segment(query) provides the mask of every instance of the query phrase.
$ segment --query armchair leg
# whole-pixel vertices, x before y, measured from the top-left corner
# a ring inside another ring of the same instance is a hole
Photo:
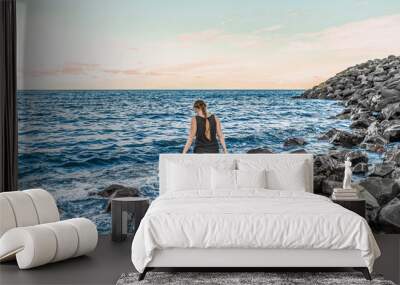
[[[353,269],[356,269],[354,270],[360,271],[362,272],[366,280],[372,280],[371,276],[367,267],[358,267]]]
[[[146,267],[143,272],[139,274],[138,281],[142,281],[145,277],[147,272],[148,272],[148,268]]]

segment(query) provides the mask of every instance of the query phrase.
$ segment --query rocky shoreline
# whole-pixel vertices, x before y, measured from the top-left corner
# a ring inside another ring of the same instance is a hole
[[[334,187],[340,186],[343,178],[344,162],[345,157],[350,156],[353,166],[353,172],[363,178],[353,185],[360,191],[360,195],[367,200],[367,219],[374,230],[378,232],[400,233],[400,58],[392,55],[386,58],[371,60],[346,69],[324,82],[306,91],[301,96],[295,97],[301,99],[317,99],[340,100],[344,105],[344,110],[335,118],[350,119],[352,122],[350,126],[352,132],[336,129],[332,129],[321,135],[320,139],[327,140],[333,145],[343,149],[320,155],[316,155],[314,161],[314,192],[330,196]],[[382,161],[372,165],[368,163],[368,155],[366,151],[382,154]]]

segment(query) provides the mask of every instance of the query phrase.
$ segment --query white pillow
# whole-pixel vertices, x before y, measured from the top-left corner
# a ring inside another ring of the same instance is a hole
[[[297,161],[281,159],[273,161],[253,160],[238,160],[238,170],[252,170],[267,169],[267,188],[274,190],[306,191],[307,187],[307,172],[306,165],[304,161]]]
[[[272,169],[268,170],[267,176],[268,184],[268,188],[275,190],[280,190],[299,191],[306,192],[306,184],[307,186],[306,175],[304,169],[304,163],[299,163],[297,164],[293,164],[287,169]]]
[[[237,187],[238,189],[245,188],[267,188],[267,173],[266,169],[258,170],[242,170],[238,169],[240,170],[236,170],[237,182]]]
[[[230,169],[220,169],[213,167],[212,170],[212,188],[214,191],[223,190],[229,191],[236,190],[236,170]]]
[[[183,191],[194,190],[211,189],[211,167],[206,166],[190,165],[178,164],[172,162],[168,164],[168,177],[167,179],[168,191]]]

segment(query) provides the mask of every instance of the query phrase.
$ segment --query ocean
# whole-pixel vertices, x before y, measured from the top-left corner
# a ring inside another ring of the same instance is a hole
[[[158,195],[157,166],[159,153],[176,153],[181,152],[186,141],[190,120],[193,113],[192,105],[197,98],[207,101],[209,111],[217,115],[221,121],[229,153],[244,153],[250,149],[258,147],[268,147],[277,152],[294,150],[283,148],[283,142],[287,137],[298,136],[302,137],[309,143],[303,147],[310,153],[325,153],[333,146],[326,142],[318,140],[318,135],[334,127],[349,130],[350,120],[331,119],[344,108],[339,101],[292,99],[291,97],[301,94],[302,90],[93,90],[91,91],[18,91],[19,130],[19,185],[20,189],[41,187],[51,192],[56,198],[63,219],[81,216],[89,218],[97,224],[100,233],[108,233],[110,229],[110,215],[105,213],[106,199],[95,196],[88,196],[89,192],[99,191],[114,183],[138,187],[142,195],[153,198]]]

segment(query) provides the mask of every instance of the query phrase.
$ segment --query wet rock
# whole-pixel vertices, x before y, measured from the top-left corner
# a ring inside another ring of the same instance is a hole
[[[382,113],[385,119],[389,120],[393,120],[400,119],[400,102],[396,102],[398,103],[393,103],[388,105],[384,108],[382,109]]]
[[[352,169],[353,173],[356,174],[364,174],[368,172],[368,164],[366,163],[361,162],[361,163],[356,164]]]
[[[386,232],[400,233],[400,199],[398,198],[394,198],[386,205],[382,208],[379,214],[379,221],[384,229],[386,230]]]
[[[351,133],[346,131],[340,130],[338,130],[335,135],[333,135],[329,141],[331,143],[335,145],[340,145],[346,147],[352,147],[357,145],[361,143],[364,137],[361,135],[355,133]]]
[[[111,209],[111,202],[113,198],[122,197],[135,197],[139,196],[139,192],[137,188],[133,187],[125,186],[117,184],[112,184],[101,191],[95,194],[103,197],[108,199],[106,210],[108,213]]]
[[[113,184],[100,191],[95,194],[104,197],[110,197],[116,193],[120,193],[118,194],[119,196],[117,197],[127,197],[132,196],[130,197],[138,196],[139,192],[137,188],[133,187],[125,186],[117,184]]]
[[[345,160],[349,157],[352,164],[354,166],[359,163],[368,163],[368,154],[365,152],[357,150],[358,151],[352,151],[342,150],[340,151],[333,151],[329,152],[329,156],[333,158],[338,160],[340,162],[344,163]]]
[[[389,142],[399,142],[400,140],[400,121],[395,121],[397,122],[393,124],[384,130],[383,134],[385,138],[387,138]]]
[[[332,138],[338,131],[338,129],[334,128],[332,129],[331,129],[326,132],[319,137],[320,140],[328,140]]]
[[[337,181],[332,180],[326,179],[322,181],[322,193],[330,195],[333,193],[333,189],[336,188],[342,188],[343,184],[341,183],[343,182]]]
[[[368,119],[359,119],[361,120],[357,120],[353,122],[350,126],[350,128],[358,129],[362,129],[367,128],[369,127],[370,123]]]
[[[290,151],[290,153],[309,153],[304,149],[298,149]]]
[[[286,139],[283,144],[285,147],[300,146],[307,144],[307,143],[303,138],[297,137],[291,137]]]
[[[365,149],[372,152],[383,153],[385,151],[385,147],[383,145],[379,144],[362,143],[361,142],[360,146]]]
[[[400,166],[400,147],[396,147],[398,148],[391,149],[386,152],[384,157],[384,161],[387,162],[393,162],[398,166]]]
[[[366,216],[368,221],[377,227],[379,226],[375,224],[377,220],[380,209],[381,208],[378,202],[373,195],[369,193],[366,189],[357,183],[353,184],[352,183],[352,187],[358,191],[358,196],[366,201]]]
[[[259,147],[261,148],[256,148],[248,150],[247,152],[248,154],[263,153],[273,153],[273,152],[270,148],[266,147]]]
[[[335,118],[340,119],[350,119],[351,114],[351,110],[353,109],[349,108],[345,108],[341,113],[335,116]]]
[[[394,171],[395,167],[395,163],[393,162],[389,161],[387,162],[379,163],[374,165],[373,168],[373,169],[369,176],[387,177],[391,176],[389,175]]]
[[[338,160],[334,158],[329,155],[318,155],[314,157],[314,175],[324,177],[324,179],[327,179],[337,181],[342,181],[344,176],[344,164],[339,162]]]
[[[389,178],[373,177],[368,177],[359,183],[362,187],[375,197],[375,198],[381,207],[386,204],[400,193],[400,187],[399,182],[394,179]]]

